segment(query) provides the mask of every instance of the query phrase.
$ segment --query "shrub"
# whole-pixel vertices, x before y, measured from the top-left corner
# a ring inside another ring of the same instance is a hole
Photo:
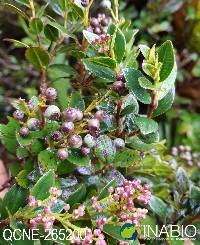
[[[46,230],[52,231],[51,240],[65,244],[60,237],[67,236],[62,230],[74,232],[78,230],[85,238],[82,244],[89,244],[92,240],[96,244],[123,244],[124,240],[120,234],[120,227],[127,222],[139,227],[144,221],[149,208],[159,220],[166,220],[168,215],[167,205],[161,198],[169,197],[165,186],[165,197],[156,189],[156,185],[164,179],[168,188],[174,190],[170,185],[170,180],[174,179],[174,174],[178,167],[174,171],[167,160],[165,149],[159,138],[159,128],[155,118],[169,110],[173,102],[175,93],[174,85],[176,77],[176,63],[172,43],[168,39],[160,47],[133,44],[138,30],[132,29],[130,22],[118,16],[118,0],[112,4],[108,1],[102,1],[106,14],[100,13],[94,18],[91,14],[91,7],[96,2],[88,1],[57,0],[42,6],[30,0],[29,3],[18,1],[20,8],[8,3],[4,5],[18,14],[26,32],[26,37],[21,40],[6,39],[24,50],[26,58],[41,74],[38,84],[38,96],[33,96],[29,101],[21,98],[11,103],[17,109],[8,120],[8,125],[0,125],[1,140],[9,153],[10,162],[16,162],[10,166],[16,181],[2,201],[1,216],[3,225],[9,225],[13,230],[17,227],[38,228],[38,233],[43,235]],[[159,161],[154,149],[161,155],[166,159]],[[78,236],[74,236],[70,242],[80,243]],[[184,170],[178,169],[179,176],[186,176]],[[157,195],[151,195],[149,183],[153,186],[152,191]],[[184,191],[188,190],[189,179]],[[153,175],[154,179],[144,177]],[[137,172],[141,176],[138,180]],[[60,235],[52,232],[56,230]],[[147,155],[144,159],[144,151]]]

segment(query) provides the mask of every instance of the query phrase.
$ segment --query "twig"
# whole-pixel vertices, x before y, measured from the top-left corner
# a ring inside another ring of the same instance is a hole
[[[148,108],[147,115],[148,118],[151,118],[154,110],[157,108],[158,104],[157,96],[157,92],[158,91],[154,90],[153,89],[151,99],[151,103]]]

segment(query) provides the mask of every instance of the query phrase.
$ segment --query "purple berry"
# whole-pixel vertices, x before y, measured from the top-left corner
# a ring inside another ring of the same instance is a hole
[[[123,79],[123,73],[122,72],[118,72],[116,76],[117,81],[119,81]]]
[[[52,120],[58,121],[60,117],[60,110],[57,106],[53,105],[50,105],[50,107],[49,105],[44,113],[44,117],[45,117]]]
[[[20,128],[20,129],[19,133],[21,137],[25,137],[28,136],[29,132],[29,129],[27,127],[24,127]]]
[[[95,117],[100,121],[102,121],[106,119],[107,115],[107,113],[105,111],[101,110],[100,110],[95,113]]]
[[[60,131],[56,131],[52,133],[51,134],[51,139],[56,142],[57,142],[63,139],[63,136],[61,132]]]
[[[27,121],[27,125],[29,129],[30,130],[34,130],[32,131],[37,130],[39,129],[39,120],[35,118],[32,118]]]
[[[90,22],[91,26],[95,28],[99,26],[99,22],[98,19],[93,17],[93,18],[90,19]]]
[[[24,118],[25,114],[19,110],[15,110],[17,111],[14,111],[13,116],[16,120],[22,120]]]
[[[96,27],[94,30],[94,31],[96,34],[100,34],[101,32],[101,31],[100,27]]]
[[[68,134],[72,133],[74,129],[74,123],[72,122],[64,122],[61,126],[61,131],[62,129],[63,133]]]
[[[122,83],[124,82],[120,80],[115,82],[114,82],[112,86],[112,89],[113,91],[119,93],[117,94],[121,94],[125,91],[125,87],[126,88],[124,83]]]
[[[57,97],[57,92],[55,88],[51,87],[47,88],[47,89],[45,93],[47,100],[52,101],[54,101]]]
[[[77,109],[76,112],[76,120],[81,121],[83,118],[83,112],[81,110]]]
[[[90,154],[90,148],[86,147],[81,147],[81,151],[82,155],[86,156]]]
[[[71,121],[72,122],[76,120],[77,118],[77,110],[74,108],[67,108],[69,109],[65,109],[63,112],[63,116],[66,121]]]
[[[88,128],[93,128],[98,129],[100,127],[100,123],[98,119],[96,118],[88,120]]]
[[[59,149],[57,153],[58,160],[59,159],[62,161],[66,160],[68,157],[68,150],[65,148],[61,149]]]
[[[71,135],[68,140],[68,143],[70,147],[75,148],[80,148],[82,144],[82,140],[81,136],[77,135],[73,134],[75,135]]]
[[[89,0],[81,0],[81,4],[83,7],[87,7],[89,4]]]

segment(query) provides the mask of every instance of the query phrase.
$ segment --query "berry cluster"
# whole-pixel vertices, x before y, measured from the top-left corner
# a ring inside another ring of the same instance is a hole
[[[111,17],[107,17],[104,13],[100,13],[96,16],[98,17],[92,17],[90,20],[90,24],[93,32],[97,34],[103,34],[107,33],[107,29],[108,25],[112,22],[112,18]]]
[[[96,46],[98,50],[98,53],[101,53],[108,52],[110,48],[109,46],[110,40],[110,35],[108,34],[102,34],[96,38],[96,39],[91,43]]]
[[[25,139],[31,132],[36,131],[43,130],[48,123],[55,121],[58,127],[57,129],[44,137],[45,145],[47,145],[55,150],[59,160],[63,161],[68,158],[70,149],[80,149],[82,155],[86,156],[92,153],[96,145],[96,141],[100,134],[100,123],[104,121],[108,116],[106,112],[102,110],[97,111],[93,114],[91,113],[87,114],[87,118],[84,117],[84,113],[79,109],[70,107],[65,109],[62,112],[59,107],[52,104],[48,105],[47,101],[55,101],[57,92],[54,88],[48,88],[46,91],[45,96],[39,97],[39,102],[36,108],[32,107],[30,101],[26,103],[23,101],[28,111],[24,112],[17,110],[13,113],[15,119],[19,121],[22,127],[19,130],[19,135]],[[116,138],[113,142],[117,150],[125,147],[124,140]],[[104,35],[104,39],[108,40],[108,36]],[[31,111],[27,108],[31,107]],[[82,135],[82,131],[84,131],[84,135]]]
[[[125,179],[122,186],[115,188],[111,187],[109,188],[110,196],[104,200],[98,201],[97,197],[92,197],[92,206],[93,210],[92,212],[100,214],[105,211],[110,215],[107,217],[101,217],[96,219],[96,223],[97,227],[102,231],[104,224],[108,223],[111,219],[116,220],[117,223],[122,224],[126,222],[132,223],[138,226],[141,219],[144,219],[148,211],[147,209],[141,208],[136,208],[134,202],[138,201],[139,203],[148,204],[151,197],[151,193],[149,189],[149,184],[142,185],[140,180],[138,179],[131,181]]]
[[[193,153],[191,147],[187,145],[181,145],[177,147],[172,147],[171,152],[173,156],[178,157],[182,160],[186,162],[187,165],[191,167],[192,166],[195,164],[199,167],[200,167],[200,162],[199,155],[197,153]]]

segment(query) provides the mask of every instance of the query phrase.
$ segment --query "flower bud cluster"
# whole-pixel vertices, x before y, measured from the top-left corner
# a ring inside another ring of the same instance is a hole
[[[104,13],[100,13],[96,16],[98,17],[92,17],[90,20],[90,24],[92,29],[94,33],[99,34],[103,34],[107,33],[107,29],[108,25],[112,22],[112,18],[111,17],[107,17]]]
[[[44,230],[51,230],[53,226],[54,220],[55,222],[55,217],[51,215],[51,206],[48,205],[48,204],[44,207],[44,210],[43,214],[39,214],[35,217],[30,219],[29,224],[30,224],[30,228],[33,229],[39,224],[43,225]],[[28,199],[28,203],[30,207],[34,208],[38,207],[42,205],[42,202],[40,200],[36,200],[36,198],[34,196],[30,195]]]
[[[96,39],[91,43],[96,46],[98,50],[98,53],[101,53],[108,52],[110,48],[109,46],[110,40],[110,35],[108,34],[102,34],[96,38]]]
[[[147,209],[143,208],[137,208],[135,202],[143,204],[148,204],[151,197],[151,193],[149,189],[149,185],[147,184],[142,185],[140,180],[136,179],[132,181],[129,181],[125,179],[122,186],[116,188],[112,187],[109,188],[110,196],[102,200],[98,201],[97,197],[92,197],[92,204],[93,212],[100,214],[106,210],[112,219],[117,217],[117,222],[121,224],[128,222],[138,225],[141,220],[144,219],[148,211]],[[98,228],[102,230],[104,225],[109,222],[110,218],[106,217],[96,219],[96,224]]]

